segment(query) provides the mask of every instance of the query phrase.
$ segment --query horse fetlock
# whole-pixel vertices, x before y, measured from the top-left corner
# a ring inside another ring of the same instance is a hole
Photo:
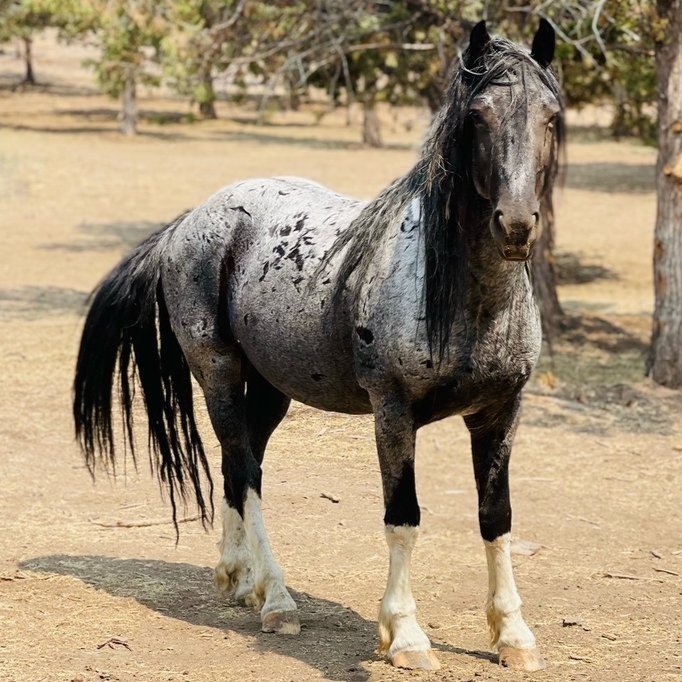
[[[218,589],[230,599],[239,602],[246,602],[254,589],[254,584],[252,572],[249,566],[242,562],[226,561],[222,559],[217,565],[214,572],[214,580]]]
[[[392,664],[398,667],[404,667],[426,669],[435,669],[434,665],[435,657],[428,655],[416,656],[417,653],[425,654],[430,651],[431,646],[430,641],[417,622],[414,614],[390,614],[382,610],[379,616],[379,635],[380,641],[379,652],[386,655],[390,660]],[[417,665],[418,661],[425,665]],[[427,663],[429,667],[424,667]]]
[[[500,650],[505,647],[517,649],[528,650],[535,648],[536,644],[535,636],[523,619],[520,608],[510,612],[500,611],[489,606],[486,615],[491,637],[491,646]]]

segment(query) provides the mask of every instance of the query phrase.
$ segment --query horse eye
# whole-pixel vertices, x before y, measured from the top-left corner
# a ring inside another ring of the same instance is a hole
[[[485,127],[486,123],[482,115],[477,111],[472,111],[468,114],[470,119],[476,127]]]
[[[548,131],[552,131],[554,129],[555,125],[555,117],[552,117],[547,124],[547,129]]]

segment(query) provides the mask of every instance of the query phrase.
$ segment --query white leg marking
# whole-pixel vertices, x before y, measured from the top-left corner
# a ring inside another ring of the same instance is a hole
[[[263,521],[260,498],[253,490],[249,488],[244,505],[244,527],[246,540],[253,561],[254,583],[254,591],[261,609],[261,620],[264,631],[274,631],[283,634],[298,634],[300,627],[296,613],[296,605],[285,587],[283,573],[276,561],[271,549]]]
[[[513,575],[511,556],[511,535],[507,533],[490,542],[484,541],[488,568],[489,584],[488,600],[486,608],[488,624],[490,628],[493,647],[499,650],[504,647],[511,647],[519,649],[533,649],[536,645],[535,637],[523,619],[521,612],[522,603],[517,591]]]
[[[243,521],[238,512],[223,499],[222,510],[222,519],[223,523],[222,536],[219,546],[221,556],[215,570],[215,581],[218,588],[232,599],[250,604],[253,599],[254,580],[251,567],[252,561],[245,537]]]
[[[409,652],[430,652],[430,641],[418,624],[416,618],[416,605],[412,594],[410,582],[410,571],[411,555],[419,531],[416,527],[386,525],[385,531],[390,554],[388,579],[385,593],[380,606],[379,619],[380,651],[388,656],[394,664],[403,667],[438,668],[438,662],[433,655],[413,657],[406,655],[400,656]]]

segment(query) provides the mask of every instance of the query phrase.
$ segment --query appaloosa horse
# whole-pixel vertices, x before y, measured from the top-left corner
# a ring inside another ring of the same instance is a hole
[[[534,637],[522,617],[510,556],[511,512],[507,472],[522,390],[537,359],[541,343],[540,321],[529,276],[528,260],[540,228],[540,204],[551,197],[563,132],[562,97],[550,65],[555,45],[554,29],[542,20],[530,51],[503,39],[489,36],[483,21],[473,28],[469,43],[415,166],[368,203],[339,195],[315,183],[295,178],[251,179],[228,186],[139,245],[96,289],[84,328],[76,370],[74,413],[77,433],[91,467],[98,451],[113,466],[112,389],[117,375],[126,442],[133,448],[132,402],[137,376],[148,416],[152,464],[168,488],[174,512],[177,499],[193,491],[204,521],[212,519],[212,496],[202,494],[201,479],[211,476],[194,418],[190,371],[202,388],[212,424],[221,446],[224,483],[222,555],[216,569],[217,584],[232,597],[259,606],[263,631],[294,634],[300,629],[297,611],[272,552],[261,515],[261,466],[268,438],[286,414],[291,398],[323,410],[373,414],[385,502],[385,530],[390,553],[388,581],[379,614],[380,648],[396,667],[438,668],[427,637],[417,622],[408,569],[420,520],[414,473],[416,429],[450,415],[462,415],[470,432],[479,504],[479,520],[489,571],[488,621],[501,664],[532,671],[543,666]]]

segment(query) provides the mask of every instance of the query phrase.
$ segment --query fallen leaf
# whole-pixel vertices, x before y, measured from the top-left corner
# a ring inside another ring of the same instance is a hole
[[[511,552],[513,555],[524,556],[532,556],[539,552],[543,545],[537,543],[520,539],[518,539],[511,542]]]

